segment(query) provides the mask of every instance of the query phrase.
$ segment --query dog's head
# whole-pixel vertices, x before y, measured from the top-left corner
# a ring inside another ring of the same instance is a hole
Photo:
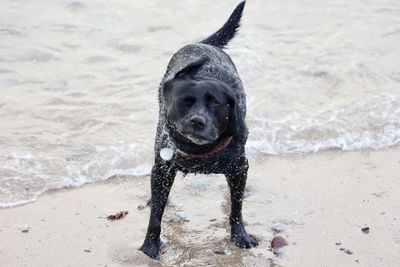
[[[166,114],[168,121],[178,132],[178,133],[197,145],[204,145],[209,144],[215,141],[225,132],[232,128],[236,117],[235,111],[236,103],[235,97],[231,92],[228,85],[219,80],[197,75],[196,74],[197,70],[205,61],[200,61],[189,65],[175,75],[175,77],[165,83],[162,90],[166,108]]]

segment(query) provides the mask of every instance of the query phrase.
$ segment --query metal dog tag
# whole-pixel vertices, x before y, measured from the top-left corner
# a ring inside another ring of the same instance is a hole
[[[172,159],[174,153],[172,149],[168,148],[162,148],[160,151],[160,157],[165,160],[168,161]]]

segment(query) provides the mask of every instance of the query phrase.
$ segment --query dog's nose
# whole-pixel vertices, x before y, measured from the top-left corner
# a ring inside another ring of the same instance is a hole
[[[205,118],[200,116],[195,115],[191,117],[190,122],[191,126],[192,126],[197,129],[201,130],[205,128],[206,124]]]

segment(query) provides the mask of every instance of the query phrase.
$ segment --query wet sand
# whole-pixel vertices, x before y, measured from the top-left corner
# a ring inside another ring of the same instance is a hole
[[[144,205],[149,196],[149,177],[116,177],[106,182],[86,186],[78,189],[55,191],[45,194],[37,202],[16,208],[0,210],[0,264],[4,266],[206,266],[398,266],[400,255],[400,148],[398,147],[382,151],[362,152],[340,152],[332,151],[302,156],[284,157],[267,157],[252,159],[244,208],[244,215],[248,230],[260,240],[260,246],[251,250],[236,249],[229,240],[227,219],[229,207],[227,187],[223,176],[177,176],[163,220],[162,236],[164,243],[160,262],[148,260],[138,249],[144,237],[150,209],[138,209],[139,205]],[[284,223],[288,228],[281,234],[290,244],[280,257],[269,251],[269,244],[274,235],[272,228],[277,223]],[[120,221],[108,221],[105,216],[127,209],[130,213]],[[369,233],[363,233],[359,227],[365,224],[371,228]]]

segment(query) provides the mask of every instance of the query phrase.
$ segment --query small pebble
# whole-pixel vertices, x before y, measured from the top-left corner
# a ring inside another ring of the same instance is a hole
[[[285,248],[283,248],[289,244],[287,242],[283,237],[279,236],[275,236],[272,240],[270,245],[272,250],[274,254],[281,254],[285,252]]]
[[[214,218],[209,220],[211,222],[215,222],[217,220]]]
[[[144,210],[146,207],[143,205],[138,205],[137,209],[140,210]]]
[[[348,249],[344,251],[346,252],[345,253],[350,255],[354,254],[352,253],[354,252]]]
[[[280,247],[282,248],[273,249],[273,253],[276,255],[281,255],[285,253],[286,251],[286,247]]]
[[[28,233],[30,228],[28,225],[24,225],[26,226],[20,231],[23,233]]]
[[[218,250],[213,252],[216,254],[219,255],[225,255],[226,253],[225,252],[221,250]]]
[[[271,248],[279,248],[285,246],[289,245],[288,244],[287,242],[283,237],[279,236],[276,236],[272,239],[271,244]]]
[[[340,246],[342,243],[343,242],[336,242],[335,245]]]
[[[118,212],[118,213],[107,216],[107,219],[111,221],[119,220],[125,218],[126,216],[129,212],[127,211],[122,211]]]
[[[177,222],[188,221],[186,217],[183,212],[179,212],[178,211],[174,212],[171,216],[171,220]]]
[[[85,249],[84,252],[90,253],[92,251],[89,249]]]
[[[283,232],[287,230],[287,225],[286,225],[282,223],[278,223],[274,225],[273,228],[272,228],[275,233],[278,233]]]
[[[361,227],[361,231],[366,234],[368,234],[370,230],[370,229],[367,225],[363,225],[365,226]]]

